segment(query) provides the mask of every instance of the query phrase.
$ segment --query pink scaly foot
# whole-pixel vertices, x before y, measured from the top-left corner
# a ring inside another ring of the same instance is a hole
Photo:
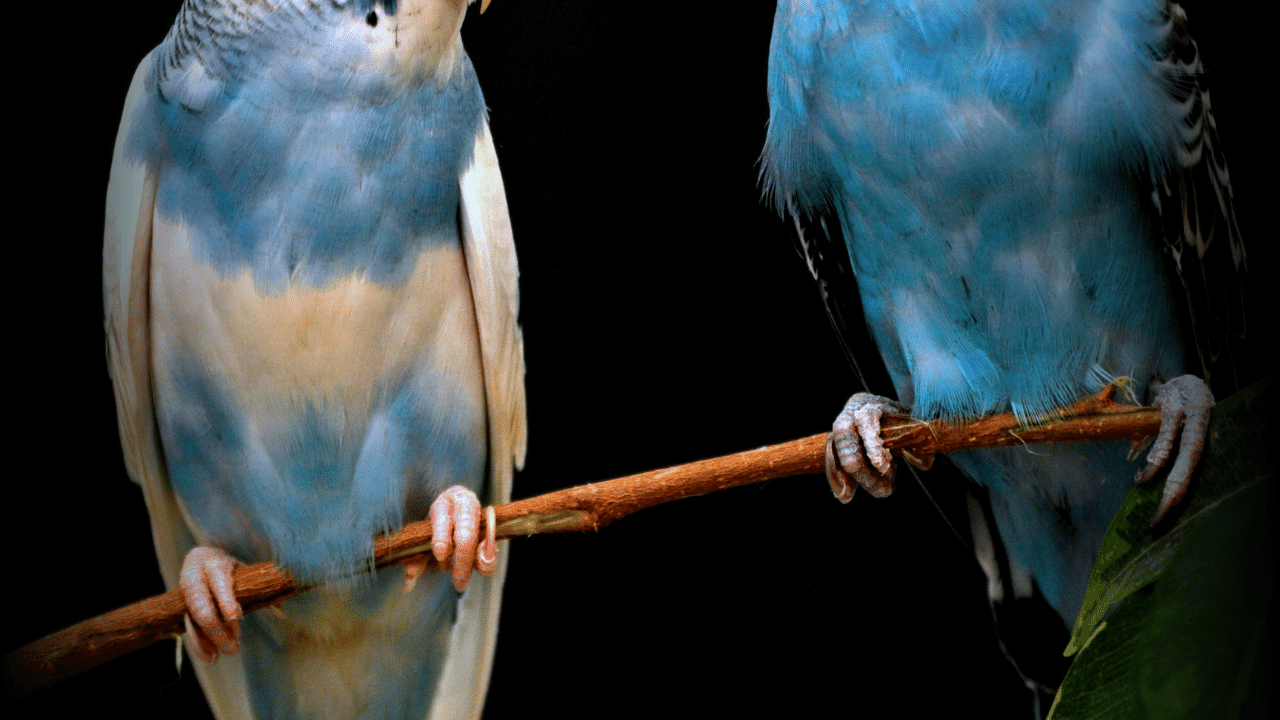
[[[479,536],[480,503],[473,492],[461,486],[453,486],[441,493],[432,504],[429,513],[432,525],[433,555],[442,570],[450,569],[454,586],[460,592],[466,588],[473,570],[484,576],[492,575],[497,565],[496,532],[493,508],[486,510],[486,534],[482,543]],[[425,571],[427,559],[406,564],[406,590],[411,589],[417,578]]]
[[[185,622],[191,648],[198,657],[212,664],[221,655],[233,655],[238,653],[240,632],[239,621],[243,615],[241,607],[235,597],[232,572],[237,563],[229,554],[217,548],[200,546],[187,553],[181,569],[179,586],[188,610]]]
[[[880,434],[880,420],[884,413],[906,414],[910,409],[890,399],[867,393],[854,394],[835,421],[826,446],[826,470],[829,483],[836,498],[845,503],[851,500],[858,484],[878,499],[892,494],[896,474],[893,457],[883,444]]]
[[[1190,375],[1183,375],[1162,383],[1154,380],[1148,387],[1148,404],[1161,410],[1161,423],[1159,432],[1147,457],[1147,465],[1135,476],[1138,483],[1145,483],[1168,462],[1175,440],[1181,429],[1181,437],[1174,463],[1168,474],[1154,521],[1159,522],[1173,506],[1179,503],[1186,494],[1192,473],[1201,458],[1206,438],[1211,409],[1214,404],[1212,393],[1203,379]]]

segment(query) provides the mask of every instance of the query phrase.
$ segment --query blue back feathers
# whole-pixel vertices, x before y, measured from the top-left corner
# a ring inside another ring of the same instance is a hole
[[[1031,420],[1067,403],[1112,375],[1133,374],[1143,386],[1152,368],[1175,371],[1181,352],[1167,343],[1153,348],[1150,338],[1176,336],[1150,219],[1141,209],[1150,171],[1175,163],[1180,141],[1176,122],[1152,123],[1151,117],[1175,116],[1157,53],[1167,21],[1163,3],[1140,0],[1123,3],[951,0],[930,2],[781,2],[775,22],[769,80],[772,113],[763,161],[767,190],[776,206],[839,216],[869,325],[901,396],[920,417],[973,416],[1010,409]]]

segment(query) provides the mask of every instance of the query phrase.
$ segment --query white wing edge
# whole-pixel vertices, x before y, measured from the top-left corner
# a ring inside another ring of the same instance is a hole
[[[149,513],[153,542],[166,588],[176,588],[183,558],[196,542],[185,523],[184,516],[170,482],[161,452],[151,389],[149,280],[158,174],[145,162],[126,158],[125,150],[135,116],[147,98],[147,76],[153,60],[149,53],[136,70],[128,92],[114,150],[107,195],[104,240],[104,299],[108,364],[115,394],[118,424],[126,467],[131,478],[141,486]],[[196,660],[191,661],[216,718],[251,718],[241,658],[222,658],[215,666]]]
[[[157,178],[146,164],[125,159],[125,148],[134,117],[145,95],[145,78],[152,58],[148,55],[135,72],[128,92],[114,149],[107,194],[103,254],[104,303],[108,364],[115,394],[118,425],[127,470],[131,478],[142,486],[149,509],[155,517],[154,491],[167,484],[158,446],[150,385],[148,282],[152,227]],[[179,569],[171,554],[158,547],[163,573],[167,576]]]
[[[487,119],[475,139],[472,164],[461,178],[461,220],[463,245],[478,325],[488,414],[490,462],[490,503],[498,504],[510,501],[514,469],[523,467],[527,436],[522,334],[518,325],[518,268],[504,188]],[[428,718],[432,720],[472,720],[481,717],[495,650],[502,591],[510,550],[508,542],[500,542],[498,567],[490,578],[475,577],[459,603],[448,656]]]

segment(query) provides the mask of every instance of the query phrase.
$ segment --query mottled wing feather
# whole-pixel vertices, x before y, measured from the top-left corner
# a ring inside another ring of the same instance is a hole
[[[1183,139],[1178,165],[1162,175],[1153,168],[1151,196],[1163,231],[1164,241],[1186,297],[1186,315],[1196,356],[1188,358],[1220,398],[1238,388],[1251,373],[1245,347],[1245,303],[1246,257],[1232,205],[1232,194],[1226,163],[1221,151],[1204,72],[1196,44],[1187,32],[1185,15],[1178,5],[1170,5],[1170,34],[1166,56],[1160,62],[1170,94],[1182,108],[1181,127]]]
[[[489,503],[500,504],[510,500],[514,467],[523,467],[526,444],[526,421],[522,338],[518,323],[518,271],[504,189],[487,121],[476,138],[472,165],[461,178],[462,202],[459,216],[479,333],[489,422]],[[433,720],[478,719],[484,702],[495,646],[503,583],[510,551],[508,542],[500,543],[498,568],[490,578],[475,578],[460,601],[448,658],[429,718]]]

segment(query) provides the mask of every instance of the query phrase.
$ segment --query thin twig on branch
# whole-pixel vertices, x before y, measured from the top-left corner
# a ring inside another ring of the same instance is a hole
[[[786,443],[598,483],[569,488],[496,507],[498,537],[595,530],[636,511],[670,501],[770,479],[824,472],[826,433]],[[920,459],[955,450],[1013,445],[1148,439],[1159,431],[1159,411],[1116,404],[1112,385],[1101,393],[1076,403],[1048,422],[1022,427],[1011,414],[997,415],[958,426],[939,421],[927,423],[902,416],[887,416],[881,421],[885,447],[899,455],[905,450]],[[9,653],[5,659],[12,686],[20,694],[49,685],[121,655],[182,633],[185,603],[176,589],[77,624]],[[268,562],[238,568],[234,574],[236,595],[247,613],[283,601],[308,589]],[[426,520],[406,525],[400,532],[378,538],[375,545],[375,567],[382,568],[431,552],[431,524]]]

